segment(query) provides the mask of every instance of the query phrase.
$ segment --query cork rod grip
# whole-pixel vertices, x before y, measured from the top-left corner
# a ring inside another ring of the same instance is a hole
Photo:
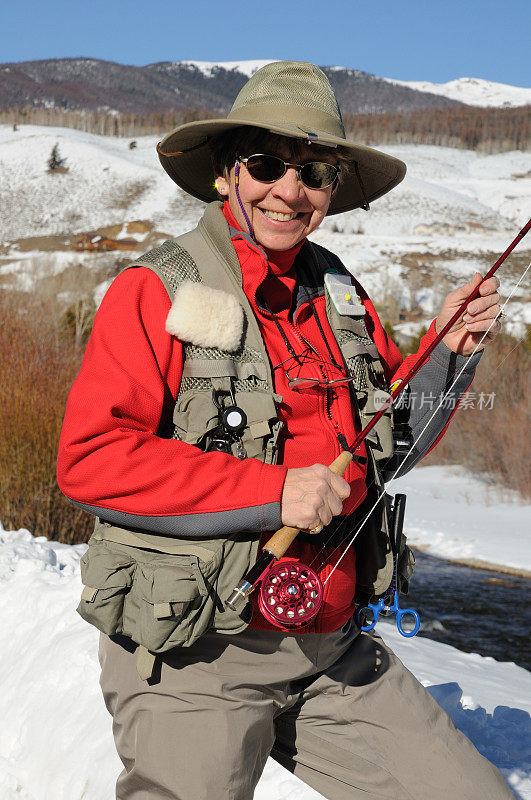
[[[299,532],[298,528],[284,526],[275,533],[265,545],[263,549],[272,553],[276,559],[280,559],[285,553]],[[348,451],[343,451],[330,465],[330,470],[336,474],[342,476],[352,459],[352,454]]]

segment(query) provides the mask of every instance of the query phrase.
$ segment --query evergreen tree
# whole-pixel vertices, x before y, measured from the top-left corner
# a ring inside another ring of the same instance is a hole
[[[50,156],[47,162],[49,172],[54,172],[63,166],[66,160],[65,158],[61,158],[60,156],[58,144],[56,143],[53,148],[51,152]]]

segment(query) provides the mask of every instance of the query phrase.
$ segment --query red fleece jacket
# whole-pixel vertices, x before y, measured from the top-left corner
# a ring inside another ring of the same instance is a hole
[[[304,377],[335,377],[337,373],[308,303],[301,304],[292,320],[289,313],[295,282],[293,262],[298,249],[266,259],[261,248],[251,245],[243,235],[235,235],[233,243],[241,265],[244,289],[256,314],[274,371],[276,392],[284,397],[278,412],[285,423],[279,465],[268,465],[252,458],[242,461],[221,452],[204,453],[194,446],[159,436],[172,414],[182,374],[183,350],[181,343],[164,330],[170,302],[162,283],[150,269],[138,268],[125,271],[114,280],[98,311],[83,363],[68,400],[58,459],[58,481],[61,489],[70,499],[100,508],[147,516],[171,516],[241,509],[280,501],[286,469],[318,463],[329,464],[339,453],[338,431],[350,442],[356,434],[348,387],[339,386],[327,394],[322,388],[297,390],[289,388],[286,370],[290,368],[290,354],[271,316],[261,311],[256,302],[257,289],[270,305],[295,353],[302,356],[310,342],[320,358],[306,359],[300,374]],[[355,564],[352,547],[326,585],[323,606],[313,623],[299,633],[337,630],[354,611]],[[369,329],[389,379],[400,377],[409,366],[388,338],[369,299],[360,287]],[[343,549],[320,549],[296,540],[286,555],[314,565],[324,582]],[[353,462],[345,475],[352,489],[342,511],[347,515],[364,499],[366,491],[365,468]],[[342,358],[326,318],[324,297],[313,303],[331,350],[340,364]],[[273,628],[256,610],[252,622],[253,627]],[[434,337],[433,326],[420,344],[423,350]],[[231,227],[238,228],[227,207],[225,213]]]

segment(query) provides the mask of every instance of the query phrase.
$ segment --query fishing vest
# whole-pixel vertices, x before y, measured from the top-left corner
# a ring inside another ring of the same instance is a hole
[[[258,557],[259,534],[238,534],[225,537],[190,539],[164,536],[113,525],[98,519],[87,551],[81,561],[84,589],[78,610],[82,617],[109,635],[121,633],[143,646],[141,653],[159,653],[176,646],[189,646],[207,630],[237,634],[248,626],[252,611],[251,601],[238,613],[225,606],[225,601]],[[195,229],[147,253],[128,268],[147,267],[159,277],[173,302],[176,291],[188,280],[235,296],[244,313],[243,334],[235,350],[224,350],[183,341],[184,367],[171,425],[163,434],[206,450],[219,421],[219,409],[214,402],[213,391],[227,393],[245,413],[248,422],[240,437],[246,455],[272,464],[277,462],[278,439],[282,425],[276,409],[282,398],[275,393],[271,366],[255,315],[242,288],[241,270],[219,202],[211,203]],[[342,354],[345,368],[352,379],[352,397],[359,424],[364,427],[386,399],[384,371],[376,347],[368,334],[363,317],[340,314],[326,292],[326,315]],[[384,594],[392,580],[393,562],[389,538],[388,502],[384,498],[356,539],[358,594],[364,598]],[[383,416],[366,439],[368,482],[374,484],[363,507],[384,491],[380,465],[393,454],[392,411]],[[307,241],[296,258],[310,258],[323,276],[327,272],[351,277],[336,256],[319,246]],[[233,454],[242,457],[241,449]]]

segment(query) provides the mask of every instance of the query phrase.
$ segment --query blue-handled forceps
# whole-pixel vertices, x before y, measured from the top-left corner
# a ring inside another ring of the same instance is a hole
[[[358,623],[365,621],[359,628],[363,631],[371,631],[375,626],[382,611],[386,613],[394,613],[396,616],[396,622],[397,628],[400,634],[405,637],[413,637],[418,631],[420,627],[420,619],[416,610],[412,609],[402,609],[399,605],[399,601],[398,590],[395,588],[393,602],[390,606],[385,603],[388,598],[380,598],[377,603],[369,603],[365,606],[358,609],[357,614]],[[404,629],[402,622],[403,618],[408,616],[412,617],[414,621],[413,627],[409,630]],[[372,619],[369,618],[369,614],[372,614]]]
[[[408,638],[415,636],[420,627],[420,617],[415,609],[401,609],[399,603],[399,596],[397,580],[397,564],[400,551],[405,511],[406,496],[402,494],[396,494],[393,506],[392,527],[390,539],[393,555],[393,577],[386,594],[375,603],[370,602],[358,609],[356,613],[356,620],[361,630],[365,632],[373,630],[381,613],[387,614],[394,613],[398,630],[401,635]],[[403,626],[404,617],[410,617],[413,621],[413,627],[407,630]],[[389,602],[392,596],[393,602]]]

